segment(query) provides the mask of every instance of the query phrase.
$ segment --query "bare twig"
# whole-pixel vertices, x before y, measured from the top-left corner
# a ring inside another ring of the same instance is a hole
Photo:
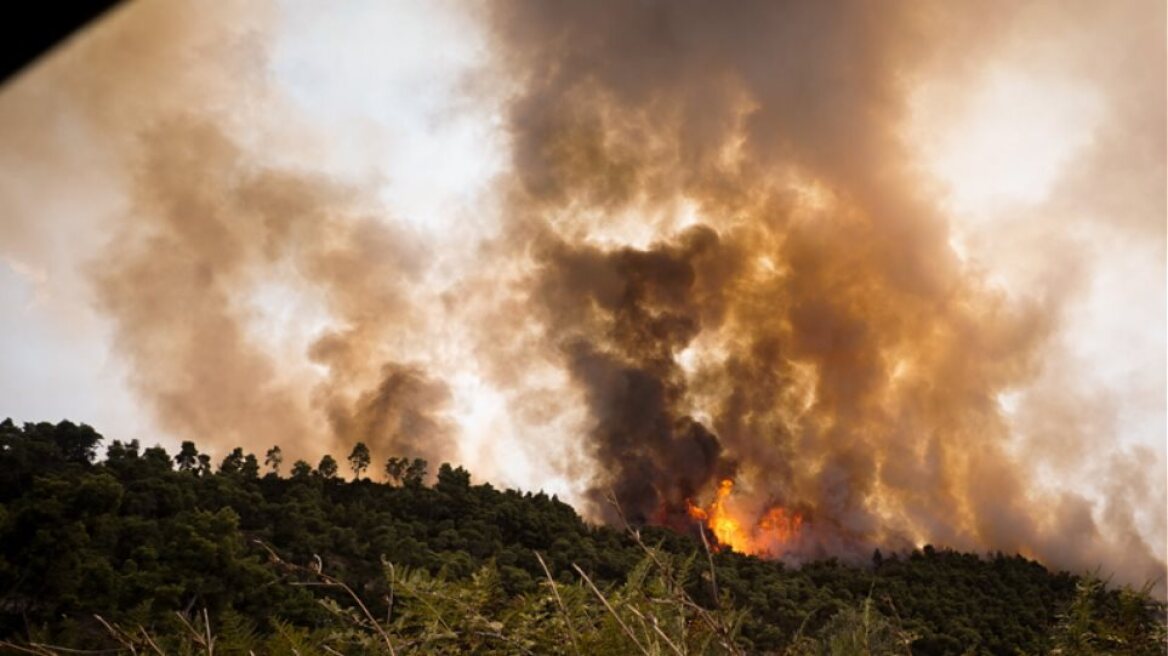
[[[684,651],[677,646],[660,628],[659,622],[655,616],[649,613],[647,622],[644,614],[634,607],[630,607],[631,612],[637,615],[641,620],[643,625],[650,627],[661,637],[674,653],[680,656],[684,656]]]
[[[572,563],[573,568],[585,581],[604,606],[617,622],[624,632],[637,647],[640,652],[648,656],[649,653],[636,637],[632,631],[616,612],[605,597],[594,584],[584,571],[576,564]]]
[[[717,584],[715,567],[712,557],[712,553],[706,535],[704,526],[699,523],[699,531],[706,554],[710,572],[710,577],[715,607],[720,609],[720,598]]]
[[[389,572],[389,579],[390,588],[388,596],[386,598],[387,606],[386,625],[389,626],[392,622],[392,616],[395,598],[396,578],[396,569],[392,562],[387,561],[382,554],[381,559],[383,566],[387,568]]]
[[[453,635],[458,635],[445,620],[440,611],[427,599],[423,595],[419,595],[415,593],[414,598],[423,604],[429,610],[442,626],[448,634]]]
[[[885,594],[883,598],[892,610],[900,640],[904,641],[907,652],[911,655],[911,643],[915,637],[911,632],[905,630],[903,620],[893,600],[889,595]]]
[[[197,645],[201,646],[206,650],[207,656],[213,656],[214,644],[214,639],[211,635],[208,616],[205,607],[203,610],[204,628],[201,632],[183,613],[177,612],[175,614],[186,629],[190,634],[192,639]],[[160,656],[165,656],[165,655],[160,652]]]
[[[207,610],[205,606],[202,611],[204,622],[204,627],[206,638],[206,642],[207,656],[213,656],[214,644],[214,639],[211,634],[211,627]]]
[[[24,653],[38,654],[42,656],[58,656],[61,654],[80,654],[89,655],[112,654],[118,654],[122,653],[123,649],[112,649],[90,650],[65,647],[35,642],[30,642],[26,645],[22,645],[5,640],[0,640],[0,648],[15,650]]]
[[[731,653],[737,655],[743,653],[735,643],[728,628],[724,626],[711,615],[708,610],[692,600],[684,590],[675,588],[672,579],[668,576],[669,570],[661,561],[657,555],[656,551],[648,547],[641,538],[640,533],[629,525],[614,493],[610,490],[606,499],[612,504],[625,527],[635,542],[666,576],[670,590],[678,601],[695,612],[702,620],[718,637],[723,646]]]
[[[673,580],[668,576],[670,569],[659,558],[656,552],[645,545],[640,535],[640,531],[632,527],[627,520],[622,508],[616,498],[614,492],[610,489],[606,495],[606,499],[613,507],[617,513],[625,529],[630,535],[638,546],[647,554],[662,573],[664,574],[671,591],[673,591]]]
[[[548,580],[557,603],[564,616],[569,631],[569,635],[572,643],[573,651],[579,656],[579,649],[577,635],[569,613],[558,591],[557,585],[540,553],[533,550],[538,561],[543,569]]]
[[[20,645],[7,641],[0,641],[0,647],[17,651],[23,653],[34,654],[40,656],[55,656],[56,652],[49,649],[43,646],[33,643],[27,646]],[[109,653],[107,652],[79,652],[82,653]]]
[[[99,615],[95,614],[94,618],[105,627],[114,639],[124,647],[129,650],[131,654],[135,656],[138,652],[132,639],[116,625],[112,625]]]
[[[339,587],[349,595],[361,610],[371,625],[381,637],[389,651],[391,656],[396,656],[395,648],[389,636],[382,626],[376,620],[366,605],[350,587],[342,581],[323,572],[323,564],[319,556],[314,554],[314,562],[312,567],[302,567],[285,561],[267,545],[261,541],[253,540],[267,551],[271,559],[277,563],[301,571],[307,571],[318,578],[330,587]]]
[[[823,606],[820,606],[807,613],[804,618],[792,639],[792,644],[796,643],[802,636],[807,625],[810,620]]]
[[[165,654],[145,629],[144,627],[139,627],[140,632],[148,645],[160,656],[165,656]]]

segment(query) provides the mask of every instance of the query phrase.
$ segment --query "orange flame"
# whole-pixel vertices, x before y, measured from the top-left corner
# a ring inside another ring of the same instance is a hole
[[[728,502],[734,487],[733,480],[723,479],[719,485],[713,501],[704,509],[687,500],[687,512],[694,519],[703,522],[711,530],[719,545],[741,553],[757,555],[778,555],[779,547],[791,541],[798,533],[804,521],[801,514],[776,505],[770,508],[752,524],[744,524],[741,514]]]

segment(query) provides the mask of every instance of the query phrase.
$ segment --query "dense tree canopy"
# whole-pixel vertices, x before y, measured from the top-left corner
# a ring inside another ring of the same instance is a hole
[[[1124,641],[1110,653],[1162,653],[1162,607],[1135,593],[1105,588],[1066,573],[1053,573],[1021,556],[964,554],[931,547],[905,554],[875,554],[869,564],[851,565],[830,560],[792,569],[779,562],[723,552],[712,554],[712,577],[700,541],[648,526],[636,533],[589,524],[554,496],[474,485],[467,469],[441,464],[433,487],[424,486],[426,462],[402,456],[386,463],[390,484],[361,478],[369,457],[353,449],[354,481],[336,479],[336,460],[327,455],[316,470],[299,460],[289,478],[278,477],[279,447],[264,457],[271,471],[260,477],[257,457],[235,448],[212,473],[206,457],[187,441],[173,458],[159,447],[142,448],[138,442],[110,441],[103,461],[94,462],[101,437],[89,427],[70,423],[17,425],[0,423],[0,639],[84,647],[120,644],[94,614],[121,627],[141,627],[162,636],[182,633],[176,614],[202,618],[226,631],[240,630],[259,641],[323,631],[339,621],[330,608],[353,608],[341,582],[364,602],[374,617],[393,617],[394,631],[410,632],[433,626],[419,619],[442,600],[475,598],[459,616],[533,633],[524,640],[551,630],[558,612],[599,630],[609,616],[588,587],[594,583],[619,609],[685,595],[678,608],[696,614],[677,625],[674,639],[719,649],[720,639],[748,653],[827,649],[861,640],[874,653],[960,654],[965,653],[1085,653],[1111,639]],[[701,613],[726,613],[734,636],[690,634]],[[497,641],[519,639],[502,634],[446,650],[515,653]],[[600,653],[623,653],[610,638],[571,629],[570,634]],[[310,588],[298,576],[331,576],[339,585]],[[637,634],[612,624],[613,640],[632,640]],[[544,620],[521,623],[539,605]],[[568,651],[563,633],[554,650]],[[547,596],[549,579],[556,581],[555,596]]]

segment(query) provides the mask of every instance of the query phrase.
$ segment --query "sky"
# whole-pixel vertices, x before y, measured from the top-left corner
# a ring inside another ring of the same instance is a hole
[[[876,375],[951,371],[894,341],[968,329],[976,357],[1013,362],[976,393],[995,406],[969,423],[1003,435],[995,445],[1033,508],[1081,508],[1098,528],[1128,527],[1158,564],[1164,563],[1166,498],[1165,19],[1158,2],[1001,4],[981,13],[970,2],[922,16],[896,5],[887,16],[796,16],[779,19],[825,26],[821,41],[783,32],[724,42],[676,10],[679,48],[629,28],[640,16],[560,16],[520,2],[506,10],[455,2],[354,2],[338,5],[284,0],[271,3],[223,3],[214,14],[182,2],[138,3],[87,29],[0,90],[0,297],[0,413],[19,421],[72,419],[110,436],[173,448],[186,438],[221,456],[236,440],[260,450],[271,435],[284,435],[297,458],[343,451],[355,435],[392,434],[384,446],[458,461],[496,483],[549,490],[586,506],[602,482],[620,488],[628,473],[597,474],[614,445],[602,428],[620,405],[599,393],[605,364],[567,353],[581,335],[620,330],[619,316],[574,317],[562,300],[603,304],[604,293],[548,271],[586,265],[602,272],[624,247],[681,258],[684,229],[709,224],[731,245],[743,222],[720,215],[762,213],[751,201],[728,201],[706,181],[723,174],[727,188],[753,189],[783,178],[807,218],[758,238],[765,242],[834,211],[905,212],[919,218],[874,234],[915,246],[871,256],[882,266],[913,266],[913,248],[941,250],[944,306],[893,300],[896,312],[942,312],[943,319],[903,333],[887,326],[917,318],[863,318],[893,363]],[[745,485],[757,498],[798,500],[837,523],[816,548],[858,533],[873,538],[872,517],[905,524],[900,534],[973,547],[994,546],[990,509],[962,503],[970,526],[941,526],[894,487],[894,474],[862,485],[849,464],[840,475],[863,491],[833,507],[811,482],[767,483],[740,461],[759,456],[718,417],[715,360],[732,361],[742,328],[720,316],[711,303],[687,317],[717,328],[677,343],[665,370],[624,342],[593,339],[589,346],[666,380],[685,379],[671,422],[683,414],[717,430]],[[906,419],[939,400],[891,381],[882,415],[938,432],[957,419]],[[1034,553],[1077,565],[1106,557],[1115,544],[1071,558],[1034,536],[1017,542]],[[795,338],[791,371],[827,371],[832,360]],[[721,460],[700,471],[688,493],[709,498]],[[815,463],[831,462],[839,443],[804,437]],[[291,227],[271,231],[280,202],[295,203]],[[830,433],[823,418],[783,417],[817,435]],[[758,113],[748,129],[723,137],[738,111]],[[853,61],[848,39],[873,49],[875,63]],[[898,446],[892,432],[861,438],[882,449]],[[771,268],[802,261],[778,245]],[[222,218],[209,223],[187,216],[180,203]],[[582,132],[544,134],[579,119]],[[185,253],[207,271],[190,276]],[[746,301],[724,300],[746,318]],[[649,298],[651,314],[673,305]],[[824,464],[814,485],[834,479]],[[770,142],[768,129],[794,134]]]

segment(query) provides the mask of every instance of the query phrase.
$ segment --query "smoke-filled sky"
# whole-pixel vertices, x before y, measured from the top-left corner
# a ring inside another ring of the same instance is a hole
[[[632,520],[684,526],[690,503],[708,503],[725,479],[735,483],[728,507],[747,526],[778,508],[801,517],[800,531],[764,548],[792,560],[933,543],[962,549],[1018,551],[1062,568],[1096,568],[1133,583],[1164,576],[1166,522],[1165,5],[1155,0],[970,3],[620,2],[219,2],[143,1],[121,8],[0,89],[0,400],[0,413],[24,421],[73,418],[113,436],[173,447],[185,438],[219,454],[238,444],[260,453],[277,442],[294,458],[346,453],[360,439],[381,459],[402,454],[458,462],[496,483],[558,492],[595,520],[612,519],[611,494]]]

